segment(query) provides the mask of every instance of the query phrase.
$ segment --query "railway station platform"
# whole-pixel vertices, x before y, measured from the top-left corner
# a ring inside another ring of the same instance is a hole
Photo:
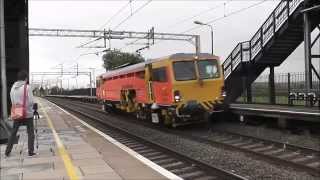
[[[38,98],[39,110],[40,117],[35,125],[38,129],[38,133],[35,140],[35,152],[38,154],[30,158],[27,154],[27,140],[26,127],[20,127],[18,134],[20,136],[18,144],[15,144],[10,156],[4,158],[4,152],[6,145],[0,145],[1,155],[0,171],[1,173],[1,180],[33,180],[37,179],[46,180],[63,180],[70,179],[74,180],[87,179],[97,180],[102,179],[110,179],[114,180],[129,179],[169,179],[171,173],[154,164],[115,140],[111,137],[104,134],[100,131],[87,124],[83,121],[44,99]]]
[[[291,119],[307,121],[316,122],[320,122],[320,108],[316,106],[315,107],[293,106],[276,105],[262,104],[230,104],[230,109],[233,113],[241,115],[248,115],[259,116],[276,118],[283,119]]]

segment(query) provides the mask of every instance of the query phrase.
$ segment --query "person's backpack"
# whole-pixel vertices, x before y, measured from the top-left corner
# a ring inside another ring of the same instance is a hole
[[[26,118],[26,101],[27,91],[26,93],[27,89],[27,84],[24,84],[23,100],[23,104],[22,105],[20,104],[12,104],[11,111],[11,119],[15,121],[24,121]]]

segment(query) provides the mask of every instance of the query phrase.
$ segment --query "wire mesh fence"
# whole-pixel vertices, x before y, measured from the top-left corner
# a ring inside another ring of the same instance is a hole
[[[306,92],[305,83],[305,73],[278,73],[280,74],[275,74],[274,78],[275,86],[275,103],[282,105],[289,105],[289,97],[290,93]],[[260,75],[251,86],[252,93],[252,103],[256,103],[269,104],[271,98],[270,94],[269,75]],[[318,95],[320,94],[320,82],[317,76],[314,73],[312,76],[312,89],[309,91]],[[242,96],[237,99],[237,102],[247,102],[247,94],[243,92]],[[294,105],[305,105],[305,101],[294,101]]]

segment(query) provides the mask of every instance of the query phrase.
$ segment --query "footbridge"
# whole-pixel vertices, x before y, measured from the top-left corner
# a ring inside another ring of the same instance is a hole
[[[223,63],[223,67],[225,79],[225,87],[227,92],[226,103],[233,103],[242,93],[246,93],[247,100],[250,104],[252,98],[251,93],[251,85],[256,79],[266,68],[270,67],[270,77],[269,81],[270,85],[270,100],[271,104],[274,104],[275,100],[274,76],[274,67],[283,63],[287,58],[303,41],[305,45],[305,91],[308,92],[312,89],[312,70],[320,80],[319,74],[312,65],[312,58],[320,58],[320,55],[311,55],[311,48],[319,38],[320,32],[312,42],[311,40],[311,32],[316,28],[320,29],[319,23],[320,23],[320,0],[288,0],[284,1],[281,1],[250,40],[238,43],[237,45]]]

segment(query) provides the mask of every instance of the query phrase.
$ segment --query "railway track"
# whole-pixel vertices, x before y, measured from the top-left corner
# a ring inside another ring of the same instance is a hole
[[[240,151],[263,160],[277,164],[280,164],[284,166],[288,166],[299,170],[307,172],[315,176],[320,176],[320,164],[319,151],[302,147],[282,143],[274,141],[260,139],[258,138],[240,135],[240,134],[220,132],[207,133],[203,133],[199,135],[192,135],[190,132],[173,130],[171,129],[161,128],[161,132],[162,131],[184,137],[185,138],[217,147],[222,147],[234,151]],[[88,107],[88,104],[81,102],[82,103],[75,102],[79,106],[86,107],[96,111],[100,113],[105,113],[98,109],[97,110],[98,106]],[[142,123],[143,127],[144,125],[153,128],[156,127],[149,124],[151,123]],[[142,121],[134,121],[140,123]]]
[[[292,167],[298,170],[302,170],[310,173],[316,176],[320,176],[320,160],[319,151],[312,149],[301,147],[279,142],[259,139],[254,137],[245,136],[238,134],[234,133],[218,132],[213,132],[210,136],[215,138],[211,138],[206,135],[202,137],[196,137],[196,139],[199,138],[199,140],[207,141],[207,143],[212,143],[213,145],[222,146],[225,148],[241,151],[264,159],[272,162]]]
[[[64,102],[55,100],[54,103],[73,113],[78,116],[84,117],[88,121],[94,126],[128,147],[155,163],[184,179],[201,180],[214,180],[218,179],[233,180],[246,180],[247,178],[243,177],[219,168],[198,160],[189,157],[178,152],[173,149],[154,142],[149,141],[143,137],[135,135],[128,131],[119,127],[114,126],[108,123],[102,119],[104,118],[98,115],[100,114],[92,115],[92,109],[88,108],[80,108],[76,106],[71,106]]]

